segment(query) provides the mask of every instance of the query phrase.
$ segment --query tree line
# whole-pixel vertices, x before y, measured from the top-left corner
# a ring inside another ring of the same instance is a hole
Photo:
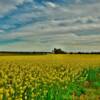
[[[37,51],[29,52],[15,51],[0,51],[0,55],[6,54],[4,55],[9,54],[13,54],[26,55],[38,54],[42,54],[40,55],[45,54],[100,54],[100,52],[79,52],[81,51],[77,52],[68,52],[64,51],[60,48],[55,48],[50,52],[43,52],[45,51],[39,52]]]

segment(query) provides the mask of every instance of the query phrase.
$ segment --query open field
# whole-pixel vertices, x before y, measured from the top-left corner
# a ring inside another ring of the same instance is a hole
[[[100,55],[85,55],[73,54],[74,55],[67,54],[59,55],[47,54],[49,55],[45,55],[21,56],[0,56],[0,100],[100,100]]]

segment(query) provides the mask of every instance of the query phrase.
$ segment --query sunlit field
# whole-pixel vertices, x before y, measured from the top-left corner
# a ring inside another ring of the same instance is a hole
[[[58,55],[53,54],[49,54],[47,55],[42,55],[22,56],[0,56],[0,100],[100,100],[100,55],[87,55],[71,54],[73,55],[67,54],[62,55],[58,54]]]

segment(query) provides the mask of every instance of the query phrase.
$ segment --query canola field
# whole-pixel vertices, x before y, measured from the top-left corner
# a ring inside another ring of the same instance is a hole
[[[59,55],[53,54],[47,54],[49,55],[44,55],[20,56],[13,56],[15,55],[9,56],[0,56],[0,100],[100,100],[100,55],[87,55],[71,54],[73,55],[67,54],[62,54],[64,55],[58,54]]]

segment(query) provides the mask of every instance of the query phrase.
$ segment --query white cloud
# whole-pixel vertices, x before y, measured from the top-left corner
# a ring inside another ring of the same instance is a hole
[[[47,2],[46,4],[48,7],[52,7],[53,8],[57,7],[57,5],[51,2]]]
[[[18,9],[15,7],[18,5],[24,4],[22,3],[26,2],[32,2],[32,0],[0,0],[0,13],[1,15],[11,11],[12,10]]]
[[[4,32],[4,30],[0,30],[0,33]]]
[[[81,3],[81,0],[76,0],[77,5],[79,3]]]
[[[92,50],[96,50],[96,46],[98,51],[100,48],[100,35],[93,33],[92,32],[92,30],[95,30],[100,28],[100,3],[82,5],[77,3],[80,3],[80,0],[76,0],[77,4],[73,5],[67,6],[63,6],[55,4],[50,2],[46,2],[46,6],[44,7],[36,8],[36,5],[35,8],[33,3],[33,6],[32,11],[23,13],[20,14],[15,16],[10,17],[14,20],[24,22],[30,20],[30,19],[39,17],[44,16],[47,18],[42,21],[37,21],[36,23],[32,22],[31,24],[16,30],[16,28],[13,32],[5,34],[6,35],[0,35],[0,39],[4,40],[9,39],[14,39],[18,38],[22,39],[22,41],[14,44],[9,44],[9,46],[2,46],[0,49],[5,49],[6,47],[9,51],[12,47],[14,51],[20,48],[20,50],[23,50],[28,48],[30,50],[44,50],[44,48],[50,49],[56,46],[66,48],[66,50],[70,49],[72,50],[76,50],[76,48],[80,49],[81,50],[87,50],[91,49]],[[7,9],[3,9],[3,2],[2,4],[0,3],[2,6],[0,9],[0,11],[5,12],[12,9],[16,9],[16,5],[22,4],[22,3],[26,1],[22,0],[19,0],[11,4],[9,2],[8,7],[5,8]],[[80,35],[77,34],[77,32],[83,31],[86,30],[90,30],[91,32],[91,33],[80,33]],[[10,27],[8,26],[10,25],[5,25],[6,28]],[[31,0],[29,1],[32,2]],[[8,9],[7,11],[5,10]]]

